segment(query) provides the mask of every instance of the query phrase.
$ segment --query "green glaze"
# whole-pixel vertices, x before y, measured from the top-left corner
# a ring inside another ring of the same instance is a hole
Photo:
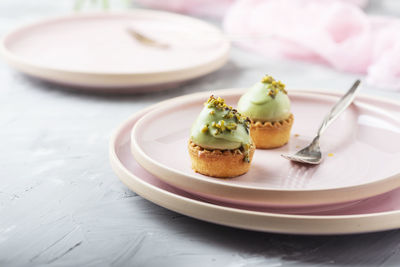
[[[215,99],[212,95],[198,116],[191,129],[191,140],[197,145],[206,149],[232,150],[239,148],[243,148],[245,152],[247,156],[248,149],[252,143],[252,140],[249,134],[249,121],[235,110],[225,104],[223,99]]]
[[[270,78],[269,80],[264,77],[263,81],[257,83],[246,92],[240,99],[238,103],[238,110],[244,115],[255,121],[269,122],[280,121],[286,119],[290,116],[290,101],[285,90],[283,84],[279,82],[275,82],[271,76],[265,76]]]

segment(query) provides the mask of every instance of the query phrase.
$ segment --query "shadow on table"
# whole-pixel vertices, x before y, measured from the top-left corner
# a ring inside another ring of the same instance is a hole
[[[400,235],[400,231],[396,230],[374,233],[347,235],[320,236],[302,235],[273,234],[237,229],[208,223],[171,212],[174,219],[173,223],[165,223],[162,226],[173,231],[183,232],[191,238],[209,245],[220,247],[231,250],[233,254],[238,254],[245,259],[249,259],[253,263],[257,263],[253,266],[265,266],[264,264],[271,263],[271,259],[278,259],[286,264],[319,265],[334,264],[356,266],[377,266],[385,263],[399,252]]]
[[[105,89],[79,88],[71,86],[54,83],[39,79],[23,74],[17,74],[19,79],[26,83],[29,83],[33,89],[48,93],[56,93],[64,97],[74,97],[92,99],[111,102],[120,101],[138,101],[148,99],[158,99],[169,98],[195,92],[205,91],[209,91],[214,89],[227,88],[233,87],[235,80],[239,79],[240,75],[243,70],[232,61],[228,61],[224,67],[217,71],[199,78],[175,84],[171,84],[167,85],[162,89],[154,91],[149,91],[135,92],[132,90],[119,90]]]

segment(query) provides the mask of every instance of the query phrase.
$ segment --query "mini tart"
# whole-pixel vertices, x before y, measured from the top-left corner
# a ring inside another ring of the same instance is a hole
[[[226,178],[235,177],[241,175],[245,173],[249,170],[251,161],[256,147],[252,144],[250,145],[248,157],[248,161],[245,160],[245,156],[242,149],[226,150],[219,150],[217,149],[213,150],[205,149],[197,145],[190,140],[188,146],[189,153],[191,158],[192,166],[193,170],[204,175],[220,178]]]
[[[251,121],[250,134],[255,144],[256,148],[267,149],[280,147],[284,145],[289,142],[291,128],[293,124],[294,118],[293,113],[286,119],[281,121],[273,122],[269,122]]]

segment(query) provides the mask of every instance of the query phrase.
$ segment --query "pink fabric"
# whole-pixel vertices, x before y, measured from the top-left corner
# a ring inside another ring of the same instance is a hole
[[[275,56],[321,63],[329,65],[341,71],[366,74],[368,83],[375,86],[395,90],[400,90],[400,20],[394,18],[370,16],[366,15],[360,7],[365,7],[369,0],[217,0],[171,0],[167,1],[151,0],[135,0],[146,6],[184,13],[209,16],[224,17],[224,29],[235,43],[266,56]]]
[[[214,17],[222,17],[225,13],[229,6],[235,2],[235,0],[134,0],[144,6],[153,8],[162,9],[175,12]]]
[[[191,14],[196,15],[201,15],[215,17],[222,17],[230,6],[237,0],[136,0],[134,1],[144,6],[158,9],[162,9],[175,12]],[[341,1],[350,3],[361,7],[365,7],[369,0],[334,0],[337,1]]]
[[[231,8],[225,17],[224,26],[225,30],[229,35],[238,36],[248,36],[239,43],[243,46],[268,56],[282,56],[288,58],[326,63],[339,70],[357,73],[366,73],[368,82],[376,86],[391,89],[400,89],[400,20],[392,18],[371,17],[366,15],[359,7],[342,1],[332,0],[239,0]]]

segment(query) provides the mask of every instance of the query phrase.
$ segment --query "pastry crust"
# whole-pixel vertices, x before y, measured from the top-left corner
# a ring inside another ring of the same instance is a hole
[[[256,122],[251,121],[250,134],[257,148],[265,149],[274,148],[280,147],[284,145],[289,141],[291,128],[293,124],[294,117],[292,113],[288,118],[282,121],[274,122],[266,122],[254,121]]]
[[[241,175],[245,173],[249,170],[251,161],[255,150],[254,144],[251,145],[249,151],[249,163],[244,160],[245,156],[241,149],[227,150],[211,150],[205,149],[197,145],[190,140],[188,146],[189,152],[191,159],[192,165],[192,169],[199,173],[209,176],[221,178],[226,178],[233,177]]]

